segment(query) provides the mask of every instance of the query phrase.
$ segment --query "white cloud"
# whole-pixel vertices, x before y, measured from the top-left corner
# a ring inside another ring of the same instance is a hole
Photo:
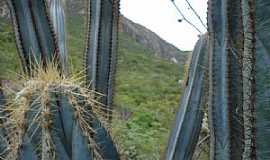
[[[197,31],[184,21],[180,24],[177,20],[181,18],[181,17],[176,10],[170,0],[121,0],[121,11],[124,15],[130,19],[135,22],[143,25],[150,29],[167,41],[173,44],[182,50],[192,50],[198,38],[199,33]],[[174,0],[184,14],[188,17],[188,19],[194,23],[199,27],[202,32],[206,32],[206,29],[201,25],[199,21],[196,17],[188,7],[187,3],[183,0]],[[206,20],[207,0],[189,0],[193,7],[199,14],[203,20],[206,25]]]

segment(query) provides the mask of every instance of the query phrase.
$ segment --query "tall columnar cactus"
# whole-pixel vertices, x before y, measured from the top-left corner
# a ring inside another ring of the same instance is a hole
[[[89,18],[85,68],[87,85],[92,89],[104,95],[100,97],[93,91],[74,84],[76,82],[65,79],[67,68],[64,31],[64,14],[59,0],[50,0],[50,11],[46,0],[7,0],[10,7],[16,38],[17,46],[24,72],[28,75],[28,81],[23,84],[21,89],[16,95],[12,104],[6,104],[0,88],[0,158],[28,160],[43,159],[43,160],[54,159],[86,160],[91,159],[119,159],[118,153],[110,135],[102,122],[103,117],[98,113],[105,113],[110,119],[111,111],[116,55],[117,36],[119,12],[119,0],[89,0],[88,9]],[[208,36],[202,36],[194,49],[187,82],[180,104],[180,108],[177,113],[176,122],[171,134],[164,159],[191,159],[199,136],[203,114],[202,108],[208,93],[210,134],[210,160],[252,160],[257,159],[261,160],[270,159],[270,138],[269,134],[270,122],[270,54],[270,17],[270,0],[208,0]],[[98,104],[105,106],[101,109]],[[92,98],[98,98],[98,102]],[[37,69],[38,65],[42,66]]]
[[[242,23],[241,0],[223,0],[225,1],[217,0],[210,0],[208,9],[208,23],[210,39],[209,58],[210,65],[209,69],[210,75],[209,81],[210,85],[209,96],[209,117],[211,140],[210,149],[210,158],[219,160],[226,159],[241,159],[243,148],[243,130],[241,122],[242,116],[242,89],[241,84],[242,80],[241,71],[242,66],[241,62],[243,42],[242,29]]]
[[[9,8],[10,8],[13,21],[14,30],[16,35],[17,46],[21,61],[24,71],[30,73],[31,71],[31,65],[39,64],[43,64],[50,63],[53,59],[57,60],[59,57],[58,53],[59,53],[58,45],[51,21],[49,21],[48,7],[46,0],[31,1],[19,0],[8,0]]]
[[[204,110],[203,106],[205,106],[205,99],[207,99],[207,95],[206,93],[208,88],[205,84],[207,77],[207,72],[206,68],[208,63],[207,58],[208,35],[203,35],[197,43],[192,54],[192,58],[188,74],[188,77],[184,91],[181,98],[179,109],[176,116],[175,126],[171,132],[171,135],[167,146],[165,158],[167,160],[184,160],[191,159],[197,143],[199,137]]]
[[[210,148],[210,155],[211,159],[216,160],[230,159],[230,146],[231,148],[229,121],[229,109],[227,95],[227,86],[228,86],[226,78],[227,66],[227,58],[228,58],[225,41],[226,21],[226,1],[218,0],[210,0],[208,8],[208,29],[210,39],[209,42],[210,45],[209,50],[209,60],[210,64],[209,69],[209,81],[210,85],[209,90],[209,117],[211,141]]]
[[[5,109],[9,114],[8,121],[4,123],[7,128],[8,134],[4,137],[7,142],[6,145],[7,146],[5,155],[0,155],[6,159],[25,159],[29,160],[34,159],[42,159],[46,160],[57,159],[87,160],[92,159],[116,159],[113,148],[111,148],[110,152],[103,155],[103,148],[99,148],[102,144],[96,144],[95,137],[95,130],[92,128],[97,128],[96,126],[98,117],[96,113],[100,112],[100,108],[96,106],[96,102],[92,99],[94,92],[90,92],[63,79],[59,76],[57,76],[52,79],[43,80],[48,76],[47,71],[51,72],[49,74],[57,74],[56,69],[54,70],[48,70],[43,72],[39,72],[37,78],[31,78],[23,85],[23,89],[16,95],[14,103]],[[98,142],[111,143],[113,142],[108,142],[109,137],[104,136],[102,141]]]
[[[96,91],[105,95],[104,97],[101,97],[100,102],[105,105],[104,110],[110,118],[110,114],[112,103],[112,97],[116,59],[117,38],[119,11],[119,0],[90,0],[89,7],[89,15],[90,19],[89,24],[89,30],[87,46],[86,51],[86,65],[87,83],[91,88],[96,90]]]
[[[59,0],[50,0],[50,9],[47,0],[7,0],[11,11],[18,50],[21,60],[23,68],[27,76],[28,81],[23,83],[12,104],[0,109],[8,114],[3,117],[7,118],[7,122],[1,122],[9,134],[5,134],[2,130],[0,131],[1,141],[0,149],[1,158],[8,159],[25,159],[29,160],[41,159],[45,160],[58,159],[87,160],[92,159],[119,159],[118,153],[113,141],[103,122],[105,118],[100,116],[102,105],[96,102],[95,98],[100,98],[98,94],[79,85],[80,83],[66,79],[66,74],[61,74],[67,72],[64,27],[64,14]],[[117,31],[117,22],[118,14],[111,16],[111,20],[114,27],[108,26],[106,17],[111,14],[112,8],[107,14],[105,10],[108,5],[112,7],[116,5],[116,1],[114,5],[106,4],[104,10],[105,17],[103,26],[104,30],[98,32],[105,32],[111,28],[110,34],[101,35],[99,39],[105,38],[109,46],[106,51],[108,61],[102,61],[102,65],[108,65],[107,68],[113,68],[113,64],[110,63],[114,57],[111,53],[115,54],[116,42],[115,37],[117,33],[112,33]],[[99,76],[108,75],[108,83],[103,83],[102,79],[97,80],[106,87],[111,86],[112,72],[108,69]],[[111,36],[107,40],[106,36]],[[100,40],[98,43],[103,44]]]

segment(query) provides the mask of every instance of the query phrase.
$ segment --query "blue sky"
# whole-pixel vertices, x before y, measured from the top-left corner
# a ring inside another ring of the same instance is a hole
[[[121,0],[121,11],[124,15],[130,19],[135,22],[143,25],[150,29],[156,33],[161,37],[170,43],[176,46],[182,50],[192,50],[195,44],[198,39],[199,32],[198,32],[187,23],[184,21],[180,23],[176,20],[181,19],[180,15],[174,7],[170,0]],[[206,29],[201,25],[199,21],[189,8],[185,0],[175,0],[177,5],[190,21],[196,25],[202,32],[206,32]],[[207,0],[188,0],[199,14],[205,24],[206,22]]]

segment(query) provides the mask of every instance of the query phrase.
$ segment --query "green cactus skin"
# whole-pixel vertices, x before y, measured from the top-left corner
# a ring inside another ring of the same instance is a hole
[[[100,102],[105,105],[104,111],[108,113],[108,117],[111,118],[111,111],[113,91],[114,76],[115,70],[117,46],[118,21],[119,15],[119,0],[102,0],[91,0],[89,3],[89,14],[90,19],[88,35],[88,40],[86,50],[86,61],[85,63],[87,79],[86,78],[87,83],[90,87],[98,92],[106,96],[100,97]]]
[[[16,134],[21,141],[15,142],[18,146],[18,150],[6,155],[5,154],[1,155],[3,158],[10,159],[16,158],[20,160],[52,160],[56,159],[71,160],[90,160],[95,158],[108,159],[114,160],[119,159],[117,151],[109,134],[102,124],[95,115],[95,113],[91,113],[91,114],[80,111],[82,109],[87,110],[88,106],[83,101],[83,97],[78,96],[75,104],[68,99],[69,95],[55,91],[48,91],[51,92],[47,103],[43,98],[39,99],[38,92],[33,94],[38,96],[28,98],[34,99],[29,104],[28,108],[21,114],[25,114],[24,119],[19,120],[21,125],[22,123],[23,128],[17,128]],[[87,123],[92,127],[93,131],[89,132],[83,128],[82,123]],[[8,138],[15,138],[11,135],[8,135]],[[6,125],[12,128],[11,124]],[[84,122],[80,119],[84,117]],[[75,106],[80,107],[80,108],[73,107]],[[14,153],[18,155],[15,157]]]
[[[208,9],[208,23],[210,39],[209,57],[210,71],[210,81],[209,118],[211,138],[210,151],[210,159],[215,160],[222,160],[233,159],[237,160],[242,158],[243,146],[243,139],[242,114],[243,116],[242,107],[242,75],[241,71],[242,67],[241,58],[243,47],[242,23],[241,1],[239,0],[234,1],[230,0],[210,0]]]
[[[46,64],[52,62],[53,60],[58,61],[59,55],[58,56],[59,51],[56,36],[53,30],[53,27],[51,23],[47,6],[48,5],[46,0],[32,0],[28,1],[24,0],[7,0],[11,12],[17,45],[17,46],[21,61],[23,70],[29,74],[31,71],[33,65],[38,64],[42,64],[46,66]],[[55,64],[60,64],[59,62]]]
[[[264,0],[255,0],[255,22],[256,44],[256,53],[255,60],[256,64],[255,68],[256,80],[255,79],[256,87],[256,109],[255,107],[256,113],[256,146],[257,152],[256,150],[257,159],[260,160],[270,159],[270,136],[269,131],[270,125],[270,112],[269,108],[270,104],[270,40],[269,42],[270,34],[270,21],[269,17],[270,11],[270,1]]]
[[[209,45],[209,92],[209,116],[210,138],[210,160],[226,160],[230,159],[230,138],[228,106],[226,91],[227,87],[226,81],[226,77],[224,73],[226,73],[226,64],[227,56],[225,52],[225,43],[224,45],[225,29],[226,31],[225,24],[226,20],[225,15],[226,3],[221,0],[209,0],[208,3],[208,19]]]
[[[35,154],[33,145],[30,142],[30,141],[29,137],[25,136],[24,135],[23,141],[21,146],[21,150],[18,153],[18,159],[21,160],[38,160],[38,156]]]
[[[90,110],[85,113],[84,117],[92,115],[92,120],[87,121],[88,125],[95,131],[90,133],[82,129],[82,125],[76,118],[76,111],[73,109],[75,104],[70,104],[67,98],[67,95],[55,94],[50,95],[51,100],[47,107],[51,109],[49,119],[44,119],[45,124],[41,125],[34,122],[39,114],[38,109],[40,109],[40,103],[34,101],[29,104],[29,110],[25,114],[25,127],[19,133],[21,141],[19,141],[20,148],[17,152],[17,158],[30,160],[35,159],[58,159],[87,160],[95,158],[108,159],[119,159],[118,152],[110,135],[96,115]],[[66,67],[66,64],[62,64],[65,60],[66,56],[62,42],[59,36],[63,35],[63,23],[56,24],[56,18],[63,20],[63,12],[57,14],[57,5],[56,1],[51,1],[51,12],[49,13],[47,1],[43,0],[38,1],[34,0],[25,1],[23,0],[7,0],[11,10],[16,37],[17,45],[22,63],[25,72],[31,75],[32,65],[41,63],[44,67],[51,62],[55,62],[60,67]],[[101,28],[98,28],[98,32],[102,32],[107,29],[107,20],[106,16],[110,16],[111,12],[116,10],[117,14],[113,13],[114,16],[111,15],[110,22],[112,24],[110,34],[104,34],[107,36],[108,44],[109,48],[103,53],[110,53],[107,58],[108,62],[99,62],[108,66],[108,72],[104,73],[111,80],[113,79],[111,69],[115,66],[111,62],[115,60],[116,50],[118,21],[118,10],[119,1],[113,1],[115,3],[102,5],[102,15],[106,15],[102,22]],[[85,103],[79,103],[78,106],[85,107]],[[105,11],[107,7],[112,7],[109,12]],[[93,148],[92,143],[95,143],[96,152]],[[112,86],[112,81],[107,84],[107,86]],[[98,41],[99,45],[103,45],[102,41]],[[15,157],[7,157],[8,160]],[[52,126],[48,128],[43,126]],[[49,18],[53,19],[52,23]],[[110,88],[110,95],[112,92]]]
[[[63,69],[63,73],[67,75],[68,71],[67,52],[66,48],[65,31],[65,17],[64,10],[61,3],[61,0],[50,0],[50,17],[51,17],[54,29],[58,43],[59,53],[59,58],[62,65],[61,68]]]
[[[189,70],[188,77],[184,91],[181,98],[179,109],[177,113],[176,118],[175,125],[171,132],[171,135],[169,139],[164,160],[191,160],[199,137],[203,115],[203,112],[205,104],[203,99],[207,98],[205,94],[208,88],[204,81],[207,77],[205,68],[208,62],[207,57],[207,47],[208,35],[202,35],[202,36],[197,43],[192,54],[192,58]]]

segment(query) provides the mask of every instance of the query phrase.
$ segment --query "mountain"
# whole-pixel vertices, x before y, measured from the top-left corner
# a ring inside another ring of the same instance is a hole
[[[188,53],[180,50],[160,37],[155,33],[143,26],[139,24],[135,23],[122,15],[120,18],[120,32],[124,33],[133,39],[138,43],[143,45],[143,46],[152,50],[154,50],[153,51],[155,55],[169,60],[175,63],[183,64],[187,61]]]

